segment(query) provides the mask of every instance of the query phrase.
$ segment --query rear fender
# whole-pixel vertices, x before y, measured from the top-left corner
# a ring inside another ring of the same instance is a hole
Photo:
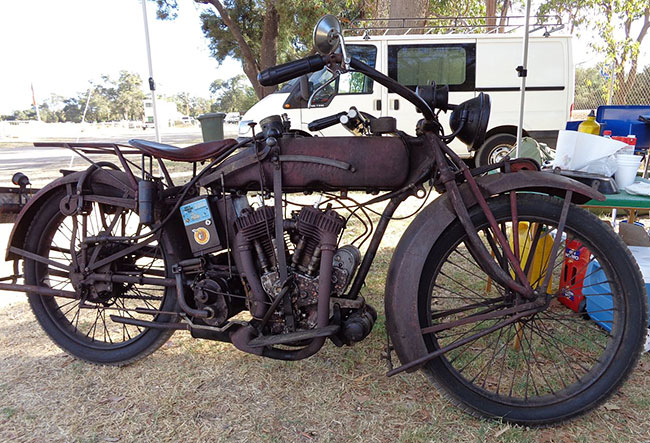
[[[394,252],[388,272],[385,291],[385,306],[387,329],[402,365],[428,354],[420,329],[417,308],[417,301],[420,279],[426,259],[440,236],[457,218],[447,194],[444,194],[426,207],[411,223],[401,238]],[[583,204],[590,199],[604,200],[604,196],[590,187],[565,177],[546,172],[530,171],[483,176],[475,179],[486,198],[513,191],[536,192],[563,198],[568,190],[573,191],[573,203]],[[466,182],[460,188],[463,199],[469,210],[477,203]]]
[[[9,238],[5,260],[7,261],[22,258],[17,255],[9,252],[9,248],[13,247],[22,248],[25,240],[30,223],[44,203],[55,193],[61,189],[65,189],[70,185],[74,192],[77,182],[88,172],[84,171],[80,171],[65,175],[55,180],[44,187],[29,200],[18,215]],[[95,169],[86,180],[86,183],[99,183],[121,188],[128,192],[128,196],[136,197],[136,191],[130,184],[129,178],[125,172],[105,169]]]

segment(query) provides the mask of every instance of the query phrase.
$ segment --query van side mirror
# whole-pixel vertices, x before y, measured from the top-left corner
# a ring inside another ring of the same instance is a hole
[[[309,79],[308,75],[302,75],[299,80],[300,94],[301,98],[307,101],[309,100],[311,92],[310,93],[309,83]]]

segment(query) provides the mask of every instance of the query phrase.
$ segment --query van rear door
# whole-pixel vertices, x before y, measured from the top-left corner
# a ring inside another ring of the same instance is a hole
[[[542,141],[554,141],[558,129],[563,129],[568,118],[573,92],[571,83],[572,67],[570,57],[570,39],[567,35],[556,37],[530,37],[529,46],[523,128],[533,137]],[[490,38],[479,39],[477,43],[477,62],[476,89],[487,93],[491,96],[492,106],[489,128],[505,126],[517,126],[519,117],[521,77],[519,78],[515,68],[521,64],[522,50],[522,37],[511,37],[495,36]]]

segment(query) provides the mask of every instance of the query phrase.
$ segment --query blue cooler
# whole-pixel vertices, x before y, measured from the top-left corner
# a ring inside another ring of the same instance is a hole
[[[613,318],[613,304],[611,294],[611,290],[604,273],[595,259],[588,266],[586,275],[584,282],[583,294],[586,300],[586,310],[591,319],[604,329],[610,332],[612,328]],[[650,294],[650,247],[634,247],[630,246],[629,248],[637,262],[642,272],[646,287],[646,291]]]

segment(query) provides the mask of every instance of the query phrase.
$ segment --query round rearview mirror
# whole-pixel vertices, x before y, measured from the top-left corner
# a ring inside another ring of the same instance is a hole
[[[319,54],[323,55],[327,55],[333,52],[340,44],[339,36],[341,33],[341,25],[339,21],[335,16],[329,14],[322,17],[315,26],[313,33],[314,47]]]

